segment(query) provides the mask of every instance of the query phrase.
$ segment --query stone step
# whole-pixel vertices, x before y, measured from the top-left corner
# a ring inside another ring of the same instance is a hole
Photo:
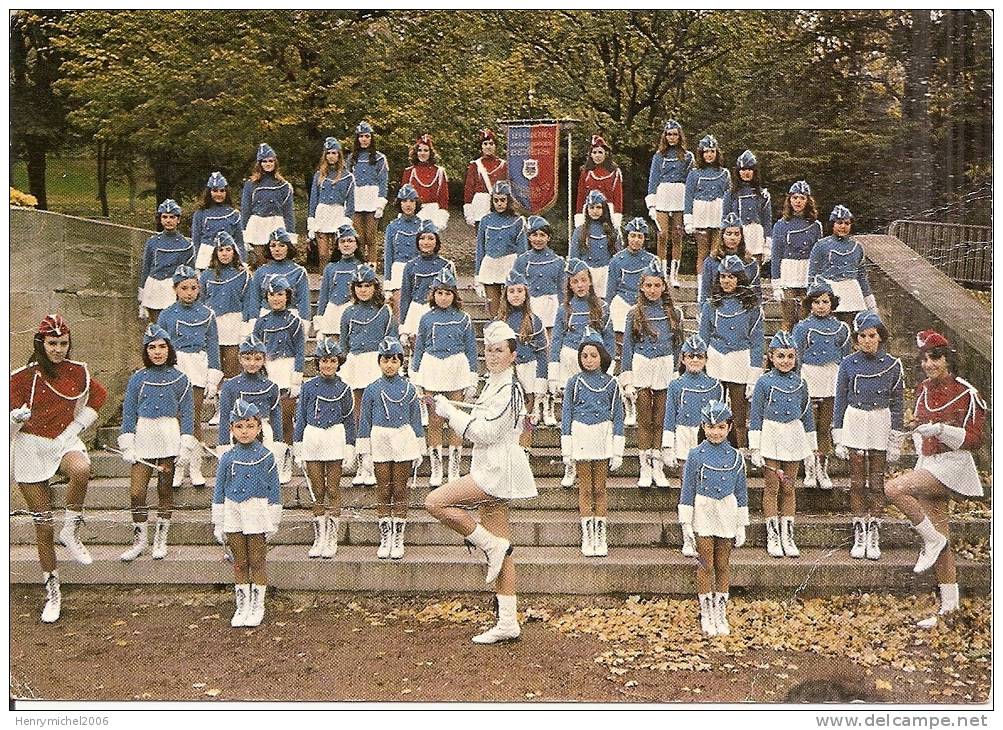
[[[460,547],[409,546],[402,561],[377,560],[372,546],[344,546],[333,560],[308,559],[301,546],[271,546],[268,559],[269,584],[277,589],[415,592],[479,592],[487,590],[483,556]],[[520,593],[599,594],[609,593],[692,594],[695,589],[695,559],[685,558],[676,551],[658,547],[614,548],[607,558],[586,558],[574,547],[516,547],[515,555]],[[917,577],[912,571],[917,552],[912,549],[888,550],[879,561],[851,560],[844,550],[806,549],[800,558],[772,558],[759,548],[742,548],[731,552],[731,588],[756,592],[813,595],[879,590],[929,591],[936,583],[932,571]],[[221,546],[171,546],[167,559],[154,561],[147,554],[128,564],[119,561],[120,546],[97,546],[90,551],[96,562],[88,566],[69,562],[59,564],[63,584],[230,584],[233,580],[232,566],[224,560]],[[16,545],[10,549],[10,583],[38,583],[41,579],[34,546]],[[985,593],[990,589],[991,565],[958,559],[958,577],[967,592]]]
[[[615,511],[610,513],[608,523],[609,545],[614,546],[658,546],[677,549],[683,540],[675,509],[661,511]],[[512,511],[511,521],[513,540],[518,546],[579,546],[581,537],[579,515],[571,510],[521,509]],[[852,540],[851,518],[847,515],[805,514],[796,521],[796,540],[800,547],[846,550]],[[79,536],[88,545],[129,545],[132,540],[131,515],[127,509],[114,510],[89,510]],[[172,517],[170,539],[171,545],[205,545],[214,543],[208,508],[196,510],[177,510]],[[372,509],[343,509],[338,541],[340,545],[375,545],[379,543],[378,518]],[[410,511],[406,535],[407,543],[417,545],[462,545],[459,535],[434,520],[423,508]],[[311,545],[313,538],[312,513],[305,509],[284,510],[281,529],[269,542],[278,545]],[[881,532],[882,549],[909,548],[918,550],[921,542],[906,520],[884,520]],[[952,519],[952,536],[967,542],[989,539],[989,521]],[[27,514],[10,518],[10,545],[35,544],[35,529]],[[758,514],[752,516],[746,543],[747,547],[765,547],[765,520]]]

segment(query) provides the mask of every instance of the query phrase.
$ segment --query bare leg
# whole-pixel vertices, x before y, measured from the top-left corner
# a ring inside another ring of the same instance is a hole
[[[643,451],[654,448],[653,439],[653,418],[652,391],[647,388],[642,388],[637,390],[637,441],[638,449]]]
[[[356,420],[356,425],[358,426],[361,416],[361,403],[364,390],[362,389],[352,389],[353,398],[354,412]]]
[[[282,413],[283,429],[283,441],[288,445],[292,445],[294,431],[293,424],[296,406],[296,399],[291,398],[284,394],[280,396],[280,405]]]
[[[702,273],[703,269],[704,261],[709,254],[711,238],[711,229],[697,229],[693,235],[696,243],[696,268],[695,270],[698,275]]]
[[[607,481],[609,470],[609,460],[600,460],[593,463],[593,490],[596,516],[605,518],[608,513]]]
[[[652,400],[651,435],[650,448],[660,450],[661,444],[661,434],[664,421],[667,395],[667,389],[650,391]]]
[[[66,493],[65,503],[66,509],[78,512],[82,511],[90,474],[90,463],[82,452],[68,452],[61,459],[59,471],[68,477],[69,482]]]
[[[54,533],[51,494],[47,481],[35,483],[19,483],[20,490],[32,515],[35,528],[37,550],[41,567],[44,572],[51,573],[56,567],[56,561],[54,543]]]
[[[444,436],[443,439],[451,446],[462,447],[462,435],[449,428],[448,435],[448,441]],[[454,391],[447,394],[447,398],[451,400],[463,400],[463,391]],[[447,428],[448,424],[443,421],[443,430]],[[430,409],[431,411],[435,409]]]
[[[819,453],[823,456],[828,456],[832,451],[833,445],[831,435],[831,430],[833,417],[834,401],[834,397],[812,398],[818,441]]]
[[[325,500],[327,492],[326,471],[326,465],[331,462],[307,461],[305,464],[306,475],[312,488],[315,501],[312,506],[312,513],[315,517],[319,517],[325,514]]]
[[[448,483],[434,490],[427,495],[425,502],[425,508],[433,517],[451,529],[465,537],[473,533],[476,523],[468,511],[473,508],[496,502],[495,498],[489,496],[479,487],[471,476],[467,475],[459,480]]]
[[[950,500],[955,493],[950,490],[926,470],[918,469],[902,474],[885,483],[885,496],[902,511],[914,526],[922,522],[930,514],[931,502]]]
[[[795,483],[798,471],[799,462],[779,462],[779,466],[784,472],[784,477],[780,484],[779,494],[780,508],[780,514],[784,516],[794,516],[796,512],[796,498]]]
[[[671,258],[677,261],[681,260],[683,238],[684,234],[683,211],[674,211],[669,214],[671,221],[668,229],[671,242]]]
[[[529,449],[532,445],[532,430],[526,429],[520,434],[519,441],[520,445],[525,449]],[[525,399],[525,404],[526,412],[530,414],[534,414],[535,402],[535,395],[531,393],[527,393]]]
[[[948,543],[939,556],[934,566],[938,584],[957,584],[957,577],[955,560],[950,542],[949,505],[949,499],[935,499],[927,502],[927,513],[935,528],[942,534],[948,537]]]

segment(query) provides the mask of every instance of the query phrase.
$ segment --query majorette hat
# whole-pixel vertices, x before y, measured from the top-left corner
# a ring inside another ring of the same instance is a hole
[[[256,160],[260,162],[267,159],[277,158],[275,151],[266,143],[261,143],[258,147],[256,155]]]
[[[215,171],[210,174],[205,187],[212,189],[220,189],[228,187],[228,181],[219,171]]]
[[[732,418],[732,412],[726,403],[718,400],[710,400],[701,410],[701,422],[707,424],[714,425],[728,420]]]
[[[920,352],[926,352],[932,349],[945,347],[950,348],[950,342],[941,334],[933,330],[925,330],[917,333],[916,338],[917,346]]]
[[[49,314],[42,319],[38,327],[38,333],[44,336],[60,336],[70,333],[70,329],[66,321],[61,315],[55,314]]]

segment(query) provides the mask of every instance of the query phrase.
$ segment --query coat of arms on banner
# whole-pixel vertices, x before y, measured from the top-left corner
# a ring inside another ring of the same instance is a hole
[[[538,214],[552,207],[557,200],[558,190],[558,159],[560,143],[559,124],[542,124],[510,125],[507,131],[507,157],[513,196],[519,205],[529,213]]]

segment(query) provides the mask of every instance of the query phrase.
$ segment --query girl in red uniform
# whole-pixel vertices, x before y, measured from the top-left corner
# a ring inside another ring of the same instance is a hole
[[[464,202],[463,209],[466,222],[471,226],[476,226],[479,222],[491,209],[491,193],[496,182],[508,179],[508,171],[505,159],[497,156],[497,141],[495,133],[490,128],[483,128],[478,134],[481,155],[468,164],[464,186]]]
[[[106,400],[107,392],[99,382],[91,378],[87,364],[67,359],[71,349],[70,329],[60,315],[48,315],[41,322],[33,340],[33,352],[26,366],[13,372],[10,378],[10,423],[13,434],[11,448],[13,475],[28,506],[35,524],[37,546],[47,597],[41,620],[47,623],[55,622],[60,617],[61,595],[56,565],[53,530],[52,497],[48,481],[58,470],[69,479],[63,527],[58,538],[79,563],[90,564],[92,559],[78,534],[90,471],[90,460],[79,434],[97,421],[97,412]]]
[[[435,163],[438,159],[431,136],[426,133],[418,137],[409,154],[411,165],[402,172],[401,185],[410,184],[416,189],[422,202],[417,216],[423,220],[430,220],[441,230],[447,228],[449,216],[449,200],[448,181],[445,169]]]
[[[591,137],[589,158],[580,168],[577,191],[577,210],[582,212],[586,197],[591,190],[600,190],[607,200],[614,227],[619,229],[622,220],[623,208],[623,179],[621,170],[611,158],[611,147],[600,135],[596,134]],[[575,213],[575,227],[581,226],[585,221],[584,213]]]
[[[912,434],[919,460],[913,469],[885,483],[885,494],[908,517],[924,543],[914,571],[920,573],[934,566],[940,591],[940,617],[959,609],[959,595],[954,557],[950,545],[948,505],[951,499],[983,496],[983,487],[971,452],[983,443],[986,406],[975,388],[957,375],[957,354],[943,335],[927,329],[917,334],[920,364],[928,378],[916,387],[915,419],[918,425]],[[931,628],[937,624],[939,616],[932,616],[917,623],[922,628]]]

